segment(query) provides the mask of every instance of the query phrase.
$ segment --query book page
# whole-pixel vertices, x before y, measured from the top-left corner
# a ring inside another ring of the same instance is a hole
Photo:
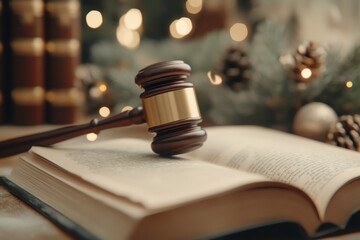
[[[265,178],[243,172],[239,174],[238,171],[200,161],[184,159],[179,157],[167,158],[160,157],[151,151],[149,142],[137,139],[118,139],[116,140],[90,143],[79,146],[64,148],[50,148],[36,147],[32,148],[32,152],[42,157],[47,159],[52,163],[68,172],[73,174],[90,183],[117,195],[127,198],[133,202],[141,204],[149,209],[162,208],[182,203],[186,201],[190,201],[221,193],[238,187],[257,182],[266,181]]]
[[[326,207],[330,199],[337,189],[353,178],[360,175],[360,153],[354,152],[311,140],[272,130],[258,127],[246,126],[235,126],[233,127],[225,127],[211,128],[207,129],[208,135],[208,139],[203,148],[200,149],[191,155],[213,163],[248,172],[262,175],[274,180],[289,184],[297,187],[303,190],[311,197],[318,208],[320,215],[324,217]]]

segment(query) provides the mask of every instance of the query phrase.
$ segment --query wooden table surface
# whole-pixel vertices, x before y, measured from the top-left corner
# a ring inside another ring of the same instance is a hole
[[[11,240],[24,239],[58,239],[62,240],[73,239],[47,219],[8,192],[3,186],[0,186],[0,239],[7,239]],[[54,126],[24,127],[3,126],[0,129],[0,140],[37,132],[54,128]],[[106,131],[99,137],[105,139],[119,136],[121,137],[125,137],[130,135],[134,137],[144,137],[145,128],[140,126],[141,127],[132,127],[123,129],[119,131]],[[14,156],[6,158],[0,158],[0,176],[5,176],[9,174],[18,156]],[[353,240],[360,239],[360,233],[353,233],[350,234],[328,238],[321,238],[328,240]],[[84,136],[70,141],[86,141]]]

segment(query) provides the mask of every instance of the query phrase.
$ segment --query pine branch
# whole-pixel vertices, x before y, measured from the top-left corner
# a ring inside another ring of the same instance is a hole
[[[283,50],[286,45],[286,39],[284,39],[285,33],[285,26],[280,25],[270,21],[266,21],[259,26],[255,34],[254,39],[251,45],[250,56],[254,70],[252,82],[253,87],[263,96],[279,96],[283,92],[284,88],[283,84],[286,76],[283,68],[279,61],[279,59]]]
[[[356,113],[360,113],[360,101],[359,97],[360,87],[360,45],[354,48],[344,59],[337,61],[336,66],[332,66],[333,70],[331,68],[327,68],[326,76],[331,79],[324,86],[323,90],[316,99],[318,99],[328,104],[334,108],[339,114]],[[348,81],[352,82],[352,87],[348,88],[346,85],[347,80]],[[333,62],[340,58],[336,55],[331,57],[333,57]]]

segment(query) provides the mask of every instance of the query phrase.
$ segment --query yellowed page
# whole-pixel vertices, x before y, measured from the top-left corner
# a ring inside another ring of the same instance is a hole
[[[248,184],[263,181],[268,181],[263,177],[242,172],[240,175],[238,171],[200,161],[186,159],[177,157],[171,158],[162,158],[158,156],[151,151],[149,142],[135,139],[119,139],[108,141],[85,144],[80,146],[56,149],[37,147],[32,148],[32,152],[47,159],[54,164],[79,177],[114,194],[127,198],[135,203],[139,203],[150,209],[162,208],[224,192],[231,189]]]
[[[274,180],[290,184],[304,190],[313,200],[318,208],[321,216],[323,217],[328,203],[335,191],[351,179],[360,175],[360,153],[354,152],[307,139],[276,131],[258,127],[246,126],[211,128],[207,129],[208,135],[208,139],[204,147],[194,153],[189,154],[207,161],[252,173],[260,174]]]

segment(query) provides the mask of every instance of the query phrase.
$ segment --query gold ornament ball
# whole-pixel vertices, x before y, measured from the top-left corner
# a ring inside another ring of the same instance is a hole
[[[314,102],[308,104],[304,106],[296,113],[293,124],[293,130],[295,134],[308,138],[324,142],[331,126],[335,124],[337,120],[337,115],[333,109],[327,105],[323,103],[318,102]]]

